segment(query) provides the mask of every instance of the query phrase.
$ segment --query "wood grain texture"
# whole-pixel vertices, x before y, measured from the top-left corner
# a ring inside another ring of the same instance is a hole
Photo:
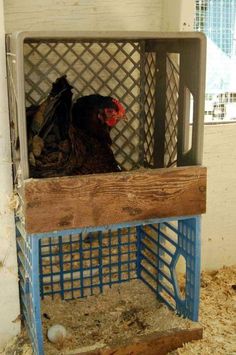
[[[202,339],[203,332],[202,328],[196,328],[192,329],[171,329],[166,331],[158,332],[135,339],[129,344],[126,344],[109,349],[100,349],[88,352],[73,352],[74,355],[131,355],[163,355],[167,354],[171,351],[183,346],[184,343],[189,342],[194,340],[198,340]]]
[[[60,30],[64,31],[69,30],[90,30],[95,31],[103,30],[107,31],[122,30],[128,31],[133,30],[156,31],[161,30],[162,12],[162,7],[163,1],[159,0],[124,0],[117,2],[108,0],[42,0],[38,3],[33,0],[4,0],[5,22],[6,32],[21,31],[49,30],[56,31]]]
[[[36,233],[75,228],[97,226],[156,218],[200,214],[205,212],[206,204],[206,169],[202,167],[183,167],[179,168],[172,168],[108,174],[42,179],[29,179],[24,182],[23,206],[26,231],[30,233]]]

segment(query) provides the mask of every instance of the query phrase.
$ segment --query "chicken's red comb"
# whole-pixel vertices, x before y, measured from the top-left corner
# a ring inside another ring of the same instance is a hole
[[[121,118],[122,117],[125,115],[125,109],[121,103],[116,99],[112,99],[113,103],[116,104],[117,108],[118,106],[118,114]]]

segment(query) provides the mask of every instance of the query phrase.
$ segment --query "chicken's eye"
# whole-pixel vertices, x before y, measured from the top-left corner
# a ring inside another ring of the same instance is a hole
[[[109,108],[105,108],[104,110],[106,118],[109,118],[114,116],[118,114],[117,113],[114,109]]]

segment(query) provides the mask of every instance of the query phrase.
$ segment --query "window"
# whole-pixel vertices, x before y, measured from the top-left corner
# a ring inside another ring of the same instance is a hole
[[[215,121],[227,121],[236,120],[236,0],[196,0],[195,30],[204,32],[207,37],[207,67],[206,90],[205,113],[205,120],[210,122]]]

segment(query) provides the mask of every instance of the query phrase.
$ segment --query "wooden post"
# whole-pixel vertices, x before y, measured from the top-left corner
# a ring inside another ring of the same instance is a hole
[[[169,354],[169,352],[181,347],[186,343],[194,340],[198,340],[202,339],[203,333],[202,328],[182,329],[175,328],[170,330],[161,331],[146,335],[145,336],[137,337],[130,342],[130,340],[126,343],[109,348],[103,348],[92,350],[75,349],[74,351],[70,351],[65,353],[67,355],[131,355],[164,355]]]

